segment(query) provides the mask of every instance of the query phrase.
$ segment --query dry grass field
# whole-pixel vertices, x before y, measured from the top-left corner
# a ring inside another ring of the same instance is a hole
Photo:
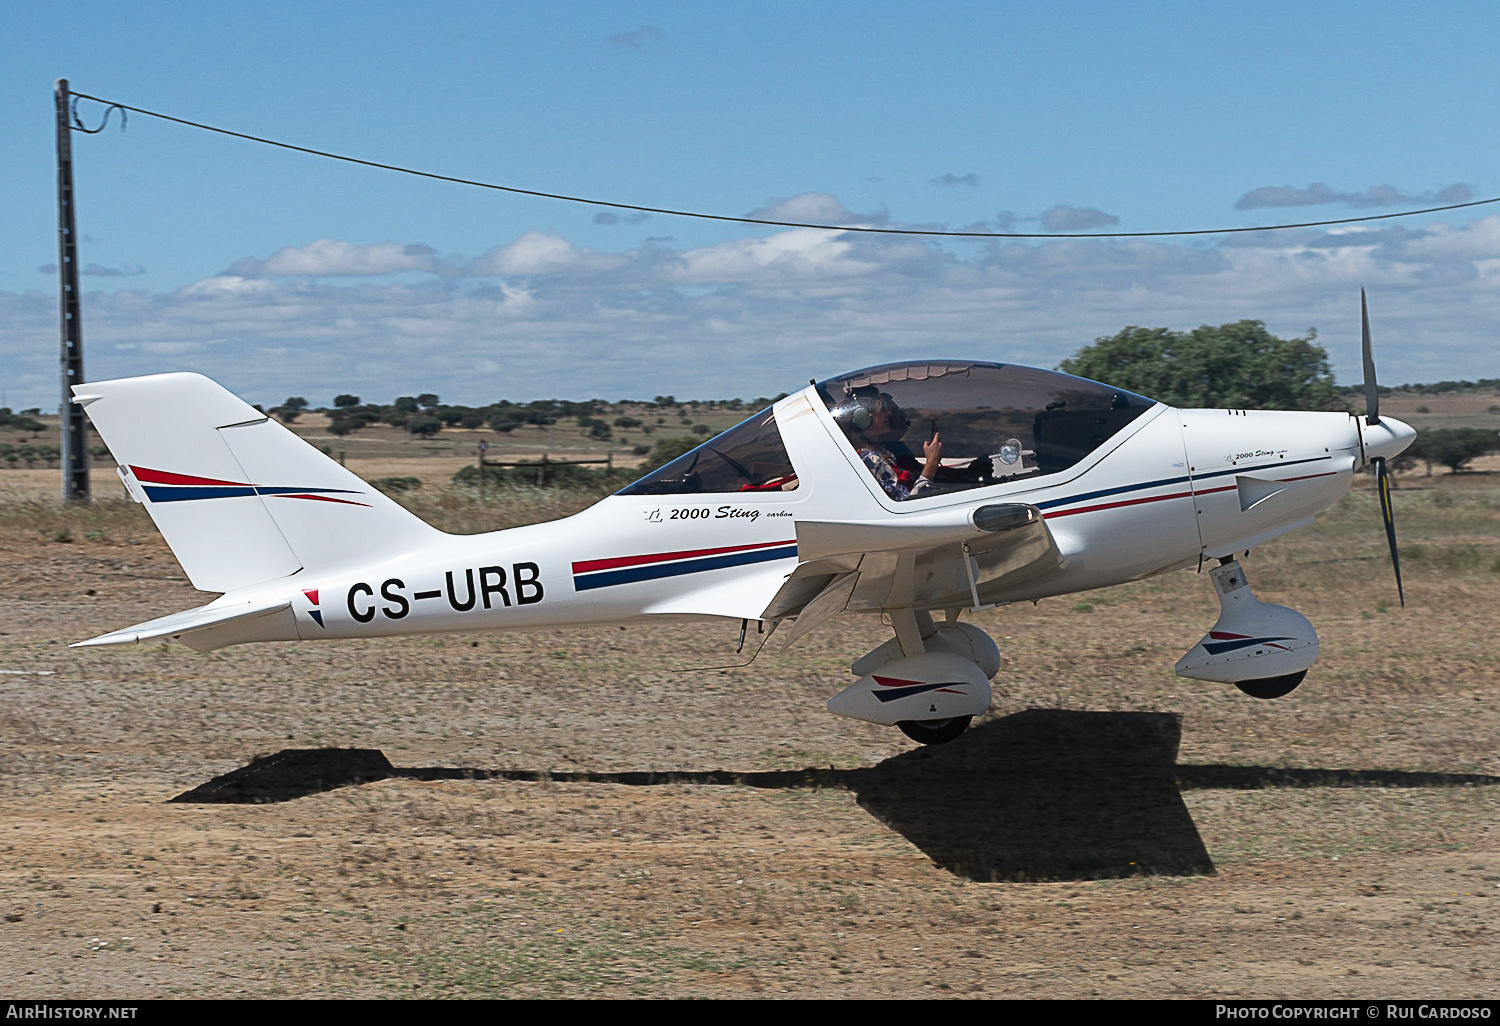
[[[1397,606],[1376,506],[1365,484],[1311,528],[1255,551],[1246,564],[1261,597],[1299,607],[1319,626],[1323,655],[1301,690],[1275,703],[1173,676],[1170,665],[1215,618],[1208,579],[1186,572],[1107,591],[977,614],[1005,657],[991,713],[954,744],[919,750],[894,730],[831,717],[822,703],[849,680],[847,663],[886,635],[871,619],[849,619],[732,670],[736,623],[244,647],[202,656],[176,644],[70,651],[68,642],[200,603],[147,519],[100,472],[92,509],[59,508],[55,471],[0,471],[0,954],[0,976],[10,997],[200,997],[1500,997],[1500,473],[1406,475],[1396,499],[1409,604]],[[369,477],[410,473],[425,484],[402,499],[444,529],[472,531],[561,515],[587,498],[518,488],[483,502],[443,485],[473,451],[384,451],[369,434],[349,465]]]

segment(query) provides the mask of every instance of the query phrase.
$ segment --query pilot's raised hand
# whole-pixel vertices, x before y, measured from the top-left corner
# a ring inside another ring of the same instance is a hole
[[[932,439],[923,443],[924,454],[926,458],[922,473],[923,477],[933,480],[940,465],[943,446],[941,441],[939,432],[934,431]]]

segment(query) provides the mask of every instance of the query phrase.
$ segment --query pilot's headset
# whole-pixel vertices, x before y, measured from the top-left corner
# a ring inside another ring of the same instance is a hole
[[[854,390],[847,400],[834,409],[833,414],[837,422],[847,431],[851,429],[862,433],[872,426],[875,414],[893,405],[893,399],[870,388]]]

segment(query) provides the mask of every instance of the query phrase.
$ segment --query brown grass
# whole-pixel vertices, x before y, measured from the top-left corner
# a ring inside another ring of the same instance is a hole
[[[67,642],[199,603],[140,509],[119,499],[70,510],[43,496],[0,500],[0,569],[9,585],[1,621],[0,738],[0,971],[16,998],[523,996],[1126,997],[1494,998],[1500,994],[1500,788],[1485,782],[1499,773],[1500,477],[1412,475],[1396,497],[1409,605],[1398,607],[1374,498],[1363,484],[1315,525],[1255,551],[1246,564],[1260,597],[1299,607],[1320,627],[1322,656],[1302,689],[1275,703],[1173,676],[1170,664],[1214,619],[1207,580],[1190,573],[976,615],[1004,654],[992,714],[947,749],[917,751],[893,730],[829,717],[821,704],[848,681],[847,663],[889,634],[871,617],[832,622],[783,654],[774,643],[747,668],[729,670],[737,622],[253,646],[201,656],[176,645],[70,650]],[[402,774],[258,804],[170,804],[167,799],[282,749],[380,749]],[[479,531],[566,514],[593,500],[589,494],[513,489],[486,501],[434,487],[402,499],[444,530]]]

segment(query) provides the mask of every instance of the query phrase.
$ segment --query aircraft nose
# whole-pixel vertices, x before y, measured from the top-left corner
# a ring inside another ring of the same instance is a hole
[[[1417,431],[1409,425],[1394,418],[1382,417],[1378,424],[1370,425],[1360,419],[1364,448],[1367,460],[1377,458],[1393,458],[1406,449],[1416,437]]]

